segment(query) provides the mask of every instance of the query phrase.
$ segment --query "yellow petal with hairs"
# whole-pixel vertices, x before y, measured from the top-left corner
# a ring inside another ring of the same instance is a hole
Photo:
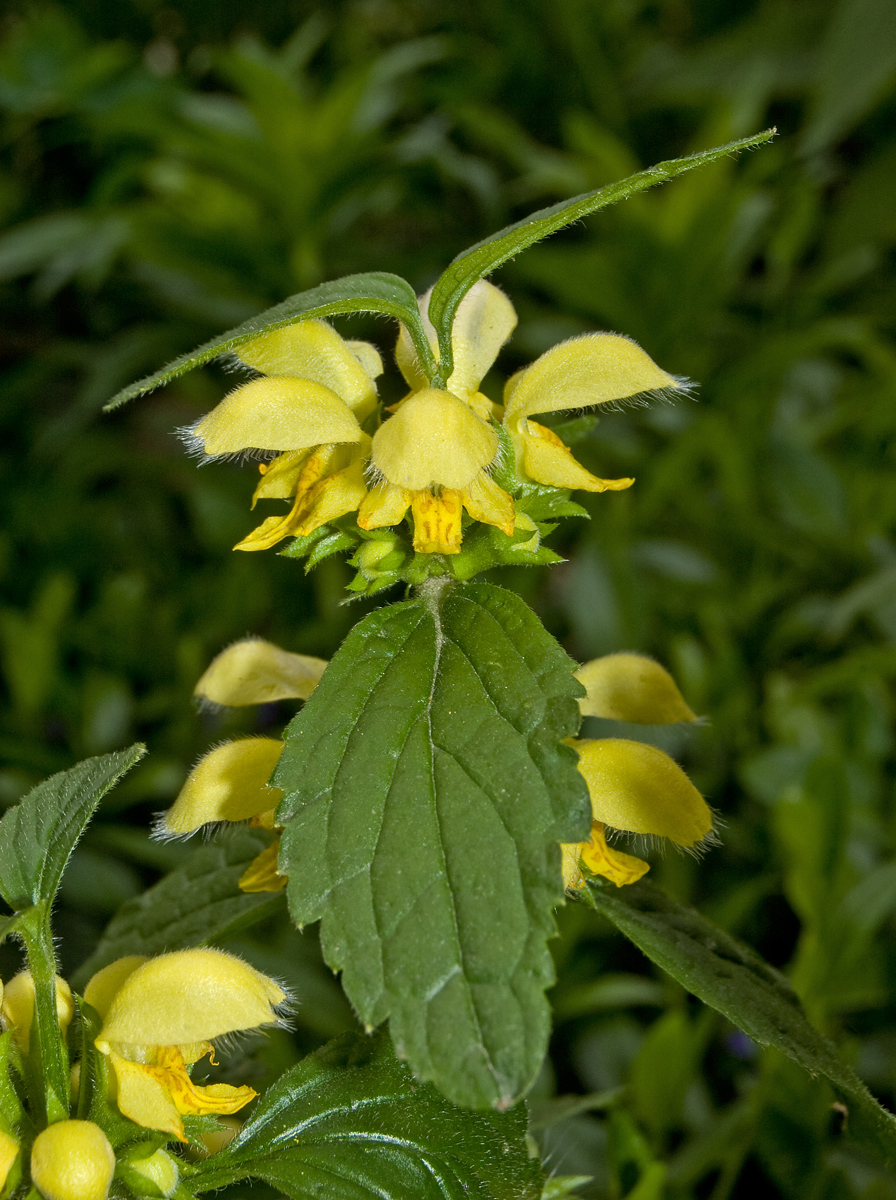
[[[109,1055],[115,1078],[115,1099],[121,1113],[142,1127],[162,1131],[183,1142],[187,1141],[184,1132],[182,1119],[169,1089],[157,1075],[146,1071],[145,1065],[132,1062],[111,1051]]]
[[[633,478],[608,480],[594,476],[578,463],[561,439],[549,429],[531,421],[525,421],[520,433],[514,437],[520,459],[520,466],[528,477],[535,481],[549,486],[598,492],[623,490],[635,483]]]
[[[257,1028],[278,1021],[274,1008],[285,1000],[285,993],[275,982],[236,957],[217,950],[201,948],[174,952],[150,959],[127,978],[112,1002],[96,1044],[101,1053],[121,1052],[122,1047],[152,1047],[187,1046],[232,1032]]]
[[[0,1191],[4,1188],[11,1169],[19,1154],[20,1145],[17,1139],[10,1134],[0,1129]]]
[[[116,1163],[114,1151],[104,1131],[93,1122],[85,1120],[62,1120],[50,1125],[39,1132],[32,1146],[30,1162],[32,1182],[45,1200],[106,1200],[112,1181]]]
[[[259,854],[241,876],[238,882],[239,889],[246,893],[279,892],[288,884],[288,877],[279,873],[277,869],[278,862],[279,838]]]
[[[375,390],[372,379],[383,371],[378,351],[371,345],[363,342],[347,343],[332,327],[322,320],[310,319],[276,330],[269,331],[238,348],[236,354],[245,363],[266,376],[291,377],[316,383],[336,393],[354,411],[372,409],[375,399]]]
[[[411,504],[412,496],[411,492],[403,488],[383,481],[370,490],[359,508],[358,525],[366,530],[394,525],[402,520]]]
[[[251,638],[233,644],[215,658],[198,682],[194,690],[195,696],[223,706],[243,706],[267,703],[285,699],[307,699],[318,683],[327,665],[327,661],[317,657],[290,653],[271,643],[258,638]]]
[[[505,390],[505,423],[513,433],[521,419],[530,415],[565,410],[574,410],[628,398],[647,392],[682,387],[682,382],[664,371],[634,342],[625,337],[607,333],[594,333],[574,338],[550,349],[530,366],[511,378]]]
[[[568,888],[580,888],[586,883],[579,864],[583,864],[592,873],[607,878],[618,887],[634,883],[650,870],[649,864],[642,859],[614,849],[607,844],[604,824],[595,820],[592,824],[592,835],[590,841],[583,843],[561,845],[564,885]]]
[[[590,793],[594,819],[618,830],[667,837],[680,846],[692,848],[712,833],[712,815],[705,801],[684,772],[667,754],[655,747],[644,743],[622,739],[570,740],[579,755],[578,769],[585,779]]]
[[[672,677],[661,665],[648,657],[630,653],[617,653],[592,660],[578,669],[574,674],[586,689],[587,695],[578,702],[583,715],[641,724],[656,725],[698,720],[687,704]]]
[[[312,381],[290,378],[260,378],[245,384],[228,395],[192,429],[190,436],[210,456],[240,452],[248,449],[286,451],[296,451],[327,443],[352,443],[362,440],[362,429],[347,404],[331,389]]]
[[[113,999],[127,978],[139,967],[148,961],[148,956],[133,955],[119,958],[97,972],[91,977],[84,991],[84,1000],[97,1011],[101,1018],[105,1019]]]
[[[513,498],[496,484],[492,478],[483,471],[462,492],[463,505],[472,519],[477,521],[495,526],[510,537],[516,524]]]
[[[436,389],[426,389],[410,396],[390,419],[384,423],[373,438],[372,461],[387,482],[413,492],[440,486],[452,489],[464,489],[493,460],[498,448],[497,434],[459,399],[448,392]]]
[[[22,970],[4,988],[0,1014],[7,1025],[12,1027],[13,1040],[23,1053],[28,1054],[30,1046],[30,1031],[34,1015],[35,997],[34,981],[29,970]],[[57,1017],[64,1035],[74,1015],[74,1002],[70,988],[65,980],[57,976],[55,981]]]
[[[283,794],[280,790],[269,786],[267,782],[279,758],[282,747],[281,741],[264,738],[246,738],[225,744],[205,755],[190,773],[173,806],[164,814],[160,827],[160,833],[171,835],[186,835],[211,822],[245,820],[275,806]]]

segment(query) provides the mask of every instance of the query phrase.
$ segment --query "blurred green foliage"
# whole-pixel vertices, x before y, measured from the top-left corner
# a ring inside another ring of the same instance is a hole
[[[9,5],[0,40],[2,459],[0,800],[9,804],[42,775],[141,737],[152,755],[109,800],[67,872],[58,919],[67,970],[86,958],[109,915],[185,852],[147,840],[148,814],[169,804],[193,758],[222,735],[280,728],[286,706],[249,716],[196,714],[189,694],[211,656],[248,632],[303,652],[330,655],[363,608],[341,606],[348,570],[332,559],[309,575],[277,555],[230,555],[230,546],[250,528],[248,469],[193,465],[170,434],[215,403],[227,381],[211,368],[108,418],[99,407],[121,385],[286,295],[351,270],[395,270],[423,288],[458,250],[538,205],[614,180],[645,164],[779,124],[780,140],[739,162],[724,162],[605,212],[524,255],[498,273],[522,320],[500,366],[509,373],[564,336],[599,327],[633,335],[664,368],[699,381],[699,401],[606,414],[576,452],[597,474],[638,476],[630,492],[587,498],[593,520],[554,539],[569,562],[551,571],[506,572],[576,658],[635,648],[664,661],[707,726],[670,744],[724,819],[724,845],[699,863],[676,855],[653,863],[656,879],[789,970],[813,1018],[891,1108],[896,1096],[896,834],[892,681],[896,673],[896,286],[891,268],[896,246],[896,20],[889,0],[654,0],[500,0],[487,6],[375,0],[222,4],[70,1],[64,7]],[[825,1086],[702,1011],[591,912],[572,904],[561,912],[554,1054],[534,1097],[537,1132],[551,1172],[592,1177],[576,1194],[610,1200],[724,1200],[761,1194],[786,1200],[896,1197],[896,1184],[840,1136],[844,1121]],[[300,1000],[295,1035],[276,1034],[261,1059],[276,1071],[352,1020],[308,933],[271,925],[242,934],[237,949],[292,984]],[[356,319],[344,327],[389,349],[387,327]]]

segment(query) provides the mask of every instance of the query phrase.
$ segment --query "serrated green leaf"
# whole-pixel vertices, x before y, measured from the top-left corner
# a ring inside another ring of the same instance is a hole
[[[289,1071],[266,1094],[257,1111],[231,1143],[200,1166],[187,1182],[193,1191],[205,1191],[244,1177],[260,1177],[296,1200],[319,1200],[324,1196],[339,1196],[340,1200],[380,1200],[384,1197],[411,1197],[418,1200],[534,1200],[541,1195],[542,1175],[539,1162],[528,1157],[525,1108],[506,1113],[474,1113],[454,1106],[430,1086],[420,1084],[406,1065],[397,1061],[386,1037],[346,1034]]]
[[[756,135],[684,157],[662,162],[618,182],[542,209],[477,243],[457,256],[439,278],[433,288],[427,313],[439,337],[439,373],[442,383],[450,377],[453,367],[451,330],[459,304],[471,286],[522,251],[575,221],[639,192],[665,182],[689,170],[706,165],[720,158],[768,142],[777,131],[770,128]]]
[[[419,1076],[434,1082],[454,1101],[475,1107],[510,1105],[527,1089],[541,1065],[550,1028],[544,992],[554,977],[546,940],[554,933],[553,909],[562,898],[559,842],[583,840],[591,826],[590,803],[573,753],[561,742],[579,727],[572,662],[518,597],[498,587],[434,579],[423,586],[418,598],[373,612],[350,634],[305,707],[290,725],[273,782],[286,793],[277,813],[284,828],[280,864],[289,877],[288,894],[293,919],[300,925],[322,918],[322,950],[366,1025],[373,1027],[390,1017],[393,1041]]]
[[[833,1085],[850,1109],[849,1129],[853,1136],[875,1147],[888,1161],[896,1161],[896,1118],[880,1106],[857,1075],[841,1061],[833,1044],[811,1026],[788,980],[752,950],[693,909],[676,903],[653,885],[643,882],[618,889],[593,880],[583,895],[649,957],[696,996],[722,1014],[761,1045],[774,1046],[813,1075],[823,1074]]]
[[[199,849],[179,867],[141,895],[125,903],[111,920],[89,960],[80,967],[73,980],[76,986],[83,986],[92,974],[117,958],[133,954],[151,955],[204,944],[234,932],[250,921],[261,918],[283,902],[281,895],[241,892],[237,882],[249,864],[271,842],[271,836],[260,831],[240,828],[221,835],[215,842]]]
[[[120,390],[105,407],[107,411],[146,393],[219,356],[232,351],[266,331],[285,327],[298,321],[344,313],[365,312],[381,313],[398,319],[406,326],[423,364],[431,370],[435,369],[432,353],[422,325],[415,295],[409,284],[399,276],[382,271],[350,275],[294,295],[202,345],[194,351],[180,356],[164,368]]]
[[[20,910],[45,901],[52,902],[68,859],[104,795],[145,754],[145,747],[138,744],[128,749],[89,759],[38,784],[16,805],[8,810],[0,821],[0,893],[13,910]]]

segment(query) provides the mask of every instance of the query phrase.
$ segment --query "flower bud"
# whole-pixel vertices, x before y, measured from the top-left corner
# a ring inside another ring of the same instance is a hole
[[[147,1156],[129,1159],[122,1165],[121,1174],[132,1191],[141,1196],[169,1198],[174,1192],[178,1184],[180,1173],[177,1160],[161,1148]]]
[[[34,981],[29,970],[22,970],[5,986],[0,1014],[8,1025],[12,1026],[14,1040],[24,1054],[28,1054],[30,1043],[30,1030],[34,1015],[35,997]],[[56,1009],[63,1036],[74,1015],[74,1003],[71,991],[65,980],[56,976]]]
[[[114,1152],[104,1132],[94,1122],[82,1120],[64,1120],[49,1126],[37,1135],[31,1151],[31,1173],[33,1182],[45,1200],[106,1200],[115,1168]]]
[[[632,723],[656,725],[698,720],[685,701],[671,675],[658,663],[647,657],[630,653],[618,653],[601,657],[585,664],[574,673],[586,689],[587,695],[578,701],[583,715]]]

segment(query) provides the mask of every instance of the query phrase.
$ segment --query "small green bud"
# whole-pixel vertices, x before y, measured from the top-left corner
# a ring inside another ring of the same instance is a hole
[[[120,1174],[133,1192],[140,1196],[159,1198],[166,1200],[173,1195],[178,1183],[180,1173],[177,1161],[163,1149],[158,1149],[145,1157],[128,1159],[120,1168]]]

